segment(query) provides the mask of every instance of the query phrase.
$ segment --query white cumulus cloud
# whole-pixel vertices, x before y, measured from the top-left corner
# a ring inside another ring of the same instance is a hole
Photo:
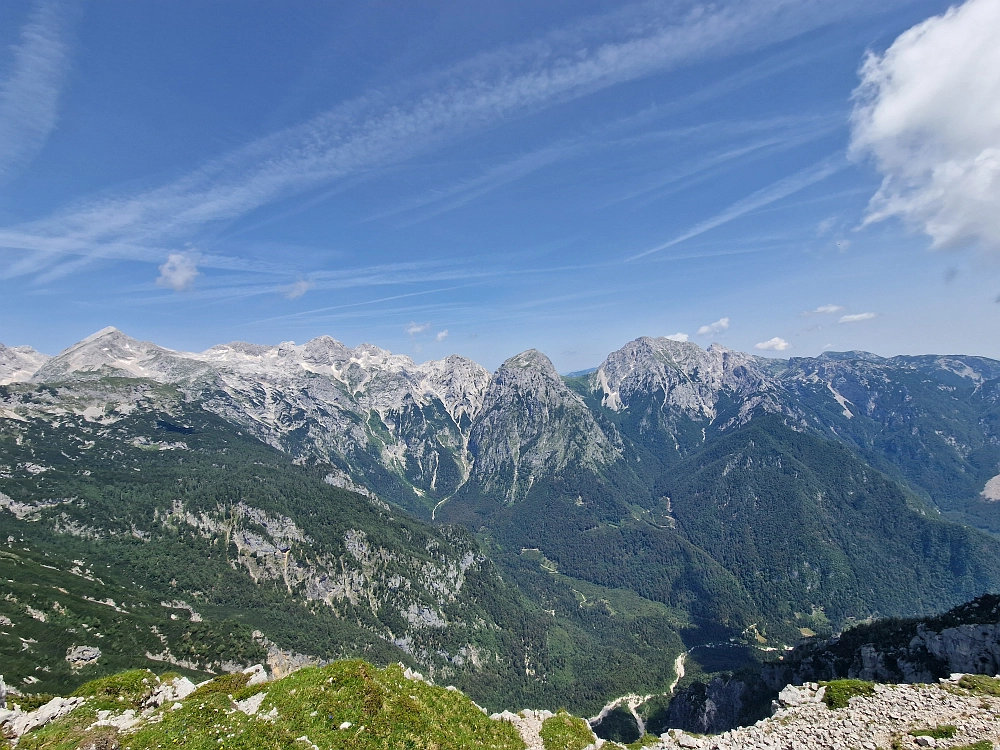
[[[859,322],[872,319],[876,317],[876,313],[866,312],[864,313],[844,315],[839,320],[839,324]]]
[[[971,0],[919,24],[900,35],[883,55],[869,54],[860,70],[861,82],[856,92],[851,150],[854,156],[870,156],[883,177],[882,185],[870,202],[865,224],[896,217],[931,237],[934,248],[972,244],[1000,252],[1000,91],[1000,3],[995,0]]]
[[[680,332],[674,334],[666,336],[665,338],[672,341],[681,342],[688,342],[689,338],[688,334]]]
[[[764,350],[783,351],[791,348],[792,346],[789,342],[779,337],[774,337],[766,341],[757,343],[754,347],[759,350]]]
[[[698,335],[704,335],[715,334],[727,330],[730,324],[730,319],[727,317],[723,317],[716,321],[700,327],[697,332]]]
[[[410,322],[405,329],[407,334],[411,336],[417,335],[426,331],[430,328],[430,323],[425,323],[419,324],[415,322]]]
[[[159,266],[160,275],[156,280],[157,286],[168,288],[178,291],[184,291],[191,287],[196,277],[200,275],[194,258],[187,254],[181,253],[171,253],[164,264]]]
[[[437,342],[441,342],[448,337],[449,333],[448,329],[443,329],[445,330],[440,331],[436,334],[435,338]]]

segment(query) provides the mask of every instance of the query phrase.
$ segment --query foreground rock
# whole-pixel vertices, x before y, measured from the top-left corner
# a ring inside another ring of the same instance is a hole
[[[782,690],[783,701],[774,715],[755,724],[710,737],[696,737],[673,729],[662,736],[656,748],[704,748],[708,750],[827,750],[833,748],[873,750],[877,748],[962,747],[984,740],[996,744],[1000,738],[1000,697],[981,694],[959,688],[958,679],[949,679],[937,684],[873,685],[873,695],[850,698],[847,708],[829,710],[814,685]],[[949,725],[955,728],[953,737],[943,739],[909,734]]]
[[[770,703],[785,687],[841,679],[857,679],[889,684],[912,683],[934,683],[955,673],[994,675],[1000,673],[1000,595],[987,594],[958,606],[939,616],[923,619],[885,620],[859,625],[831,638],[806,641],[777,661],[763,665],[758,674],[718,674],[706,682],[697,681],[677,691],[670,705],[666,725],[694,733],[713,734],[750,724],[767,715]]]

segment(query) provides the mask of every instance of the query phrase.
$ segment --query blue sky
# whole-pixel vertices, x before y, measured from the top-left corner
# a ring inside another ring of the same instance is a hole
[[[951,12],[945,2],[776,0],[612,3],[583,0],[388,3],[13,0],[0,5],[0,341],[54,353],[107,324],[175,349],[196,350],[234,339],[273,343],[328,334],[353,346],[365,341],[423,360],[460,352],[492,368],[521,349],[540,348],[563,372],[597,365],[607,352],[640,335],[672,335],[775,356],[815,355],[825,349],[865,349],[879,353],[958,352],[1000,357],[1000,219],[1000,111],[988,40],[1000,34],[996,0],[973,0]]]

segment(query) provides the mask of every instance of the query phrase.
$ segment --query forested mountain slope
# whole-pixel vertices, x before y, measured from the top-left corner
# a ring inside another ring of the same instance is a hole
[[[24,347],[3,350],[0,392],[0,538],[11,537],[10,554],[48,556],[68,576],[76,558],[107,571],[108,586],[165,600],[183,599],[221,631],[238,626],[259,630],[275,649],[323,658],[360,653],[381,663],[402,659],[464,686],[479,700],[590,707],[630,689],[661,690],[673,679],[672,657],[691,644],[728,637],[773,648],[871,616],[927,614],[1000,587],[1000,541],[979,529],[1000,532],[1000,362],[974,357],[882,357],[854,352],[783,361],[659,338],[641,338],[610,354],[595,371],[561,378],[545,355],[532,349],[508,360],[493,374],[461,356],[421,364],[366,344],[352,349],[328,337],[270,347],[236,342],[196,353],[175,352],[107,328],[51,359]]]
[[[432,527],[375,497],[332,486],[339,480],[322,462],[297,462],[186,399],[174,386],[139,379],[103,378],[62,385],[12,385],[2,389],[7,417],[0,420],[0,552],[5,577],[0,644],[6,679],[42,691],[62,690],[96,675],[136,666],[172,665],[202,675],[266,660],[275,669],[357,655],[381,664],[402,661],[469,690],[483,705],[566,704],[593,711],[609,696],[643,684],[649,690],[672,679],[671,660],[651,666],[655,654],[682,649],[677,632],[689,624],[684,613],[632,597],[628,612],[613,613],[598,603],[581,608],[567,582],[545,581],[544,599],[526,597],[513,580],[532,571],[502,573],[468,532],[458,527]],[[76,646],[98,647],[102,655],[80,669],[64,658]]]

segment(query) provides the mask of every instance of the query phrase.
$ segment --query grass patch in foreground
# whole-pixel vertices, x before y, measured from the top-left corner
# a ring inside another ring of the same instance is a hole
[[[545,720],[540,731],[545,750],[580,750],[594,743],[595,737],[585,720],[570,715],[564,712],[560,712],[556,715]]]
[[[134,729],[108,738],[110,746],[119,745],[122,750],[153,750],[180,746],[188,750],[308,750],[313,744],[325,750],[393,750],[400,748],[451,750],[524,750],[524,744],[512,723],[490,720],[464,694],[404,678],[402,666],[379,669],[361,660],[341,661],[322,668],[306,668],[275,682],[239,689],[246,676],[222,675],[181,701],[179,709],[169,705],[160,708]],[[21,737],[18,750],[69,750],[89,746],[103,728],[90,729],[99,710],[109,710],[117,715],[140,706],[160,682],[151,672],[131,672],[85,684],[76,693],[88,697],[87,702],[64,718]],[[254,716],[239,710],[234,701],[256,693],[265,693]]]
[[[957,732],[956,726],[952,725],[939,725],[932,728],[920,729],[913,730],[908,733],[913,737],[921,736],[927,736],[936,739],[950,739],[954,737]]]
[[[826,682],[821,682],[820,685],[826,688],[823,700],[829,709],[833,710],[847,707],[851,698],[861,696],[874,695],[874,683],[855,679],[843,679]]]
[[[949,750],[992,750],[993,746],[992,742],[989,740],[980,740],[980,741],[967,745],[952,748]]]
[[[975,694],[983,694],[995,696],[1000,696],[1000,679],[984,675],[972,675],[968,674],[961,677],[958,683],[958,686]]]

